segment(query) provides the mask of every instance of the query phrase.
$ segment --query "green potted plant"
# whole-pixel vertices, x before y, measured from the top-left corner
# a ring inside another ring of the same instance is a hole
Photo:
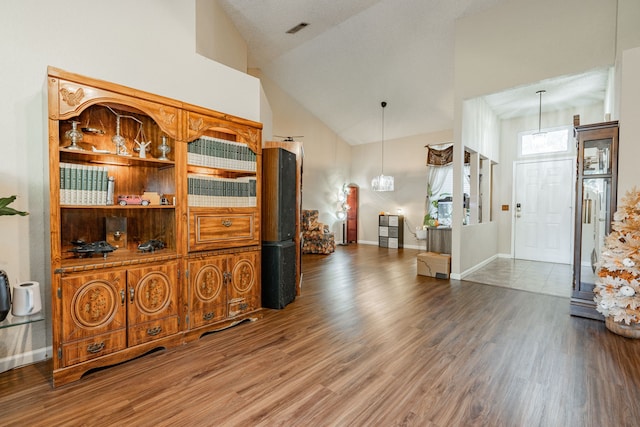
[[[28,212],[19,211],[7,206],[11,204],[16,198],[15,194],[14,196],[0,198],[0,216],[9,215],[17,215],[24,216],[28,215]]]
[[[434,196],[430,183],[427,186],[427,191],[426,202],[425,207],[426,213],[423,220],[423,227],[433,227],[437,226],[437,200],[432,200],[433,194]]]
[[[6,273],[2,270],[0,270],[0,321],[3,321],[6,317],[10,309],[11,301],[10,287]],[[16,199],[16,195],[8,197],[0,198],[0,216],[9,215],[17,215],[24,216],[29,214],[26,212],[16,210],[7,206],[10,204]]]

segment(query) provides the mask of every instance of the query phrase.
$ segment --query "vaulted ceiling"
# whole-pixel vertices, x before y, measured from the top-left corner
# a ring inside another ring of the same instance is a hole
[[[248,44],[248,67],[258,69],[351,145],[380,141],[382,122],[381,101],[386,101],[384,131],[386,140],[453,128],[453,103],[454,28],[456,19],[494,7],[504,0],[224,0],[218,0]],[[606,71],[539,83],[535,86],[518,88],[485,98],[500,116],[505,118],[538,113],[537,89],[546,89],[544,101],[546,109],[596,102],[593,97],[603,99],[606,85]],[[302,22],[309,24],[293,35],[286,32]],[[290,135],[299,135],[299,129],[287,129]],[[561,86],[562,91],[552,89]]]

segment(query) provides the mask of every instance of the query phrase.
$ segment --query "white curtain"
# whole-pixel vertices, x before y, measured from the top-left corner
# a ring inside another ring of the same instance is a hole
[[[439,195],[446,180],[449,171],[453,168],[452,164],[442,166],[428,165],[427,168],[427,191],[425,212],[431,214],[434,208],[431,203],[432,201],[432,197]]]
[[[470,189],[470,179],[471,169],[469,164],[465,164],[463,168],[464,171],[463,176],[464,180],[463,181],[463,187],[465,190]]]

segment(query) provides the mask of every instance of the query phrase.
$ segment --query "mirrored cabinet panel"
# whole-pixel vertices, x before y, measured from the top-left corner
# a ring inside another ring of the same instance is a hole
[[[593,289],[595,285],[597,267],[600,260],[605,238],[611,230],[611,220],[616,208],[616,202],[618,131],[618,121],[576,126],[577,160],[576,204],[574,254],[574,279],[570,310],[572,315],[597,319],[603,318],[596,310],[593,298]]]

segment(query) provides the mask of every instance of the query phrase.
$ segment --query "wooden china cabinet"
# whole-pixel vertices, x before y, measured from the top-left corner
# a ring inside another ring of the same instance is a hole
[[[107,366],[145,354],[152,349],[172,347],[210,332],[260,315],[260,200],[261,124],[134,89],[48,67],[48,101],[53,367],[53,386],[75,381],[91,369]]]
[[[261,221],[261,131],[259,125],[248,121],[213,114],[207,110],[192,108],[186,112],[186,141],[187,153],[186,166],[187,186],[186,199],[182,199],[182,205],[187,206],[188,224],[188,237],[185,242],[187,286],[182,291],[189,296],[186,322],[188,331],[184,336],[188,339],[195,339],[207,332],[224,328],[255,316],[255,312],[261,307],[260,269],[261,251],[260,227]]]

